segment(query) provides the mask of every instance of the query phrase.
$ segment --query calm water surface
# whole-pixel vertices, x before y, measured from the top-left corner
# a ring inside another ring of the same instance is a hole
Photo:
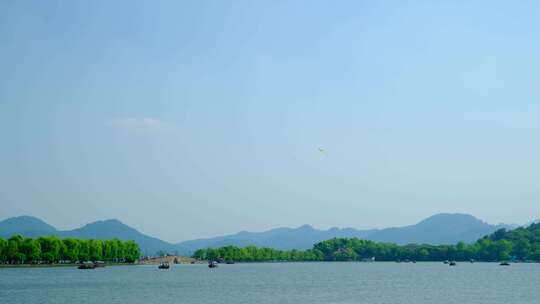
[[[75,268],[40,268],[24,269],[20,268],[0,269],[0,304],[37,303],[49,304],[54,303],[195,303],[199,304],[220,303],[368,303],[372,304],[389,303],[421,304],[426,303],[484,303],[488,304],[529,303],[540,303],[540,264],[514,264],[509,267],[502,267],[492,263],[460,263],[456,268],[439,263],[282,263],[221,265],[216,269],[210,269],[205,265],[174,265],[168,270],[158,270],[156,266],[119,266],[93,270],[79,270]]]

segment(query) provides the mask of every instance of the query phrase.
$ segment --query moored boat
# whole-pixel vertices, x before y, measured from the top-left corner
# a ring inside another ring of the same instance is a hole
[[[101,261],[96,261],[94,264],[94,265],[96,268],[99,267],[104,267],[106,266],[105,262]]]
[[[97,266],[93,263],[85,263],[87,262],[80,264],[78,267],[78,269],[95,269],[96,267]]]
[[[167,262],[161,262],[159,266],[158,265],[158,269],[169,269],[170,267],[169,263]]]
[[[499,265],[502,266],[510,266],[510,263],[506,261],[501,262]]]
[[[218,263],[215,261],[210,261],[208,265],[209,268],[216,268],[218,267]]]

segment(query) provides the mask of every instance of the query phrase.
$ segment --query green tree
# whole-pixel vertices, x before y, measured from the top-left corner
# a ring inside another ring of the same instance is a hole
[[[510,258],[510,254],[512,250],[512,243],[509,241],[504,239],[500,239],[494,243],[494,250],[498,261],[499,260],[507,260]]]
[[[524,260],[528,258],[531,254],[532,253],[531,251],[532,247],[530,241],[526,238],[519,238],[514,244],[514,255],[519,259]]]
[[[206,260],[207,259],[206,252],[208,252],[204,249],[199,249],[195,251],[193,255],[194,258],[202,260]]]
[[[42,258],[44,262],[50,263],[54,263],[58,262],[61,256],[61,251],[63,247],[63,244],[61,240],[54,236],[47,237],[41,237],[37,239],[40,245],[42,254]]]
[[[20,263],[24,262],[24,257],[19,254],[19,245],[22,241],[22,237],[19,235],[17,235],[12,237],[8,240],[7,245],[5,249],[6,260],[12,264],[16,263]],[[22,262],[21,260],[22,257]]]
[[[65,250],[64,249],[64,254],[62,255],[62,259],[68,261],[75,262],[79,261],[79,257],[81,248],[81,241],[77,239],[69,238],[62,240]]]
[[[7,252],[6,254],[7,249],[6,249],[8,245],[8,241],[2,238],[0,238],[0,263],[5,263],[7,260]]]
[[[102,248],[102,242],[99,240],[89,240],[88,243],[90,260],[95,261],[101,260],[102,258],[103,249]]]
[[[41,255],[41,247],[39,243],[35,240],[31,238],[26,238],[20,243],[19,248],[19,252],[24,255],[24,260],[27,262],[36,262],[40,261]]]
[[[126,254],[124,258],[126,262],[131,263],[135,262],[136,261],[140,258],[140,249],[138,245],[138,244],[133,241],[129,241],[125,242],[125,250]]]

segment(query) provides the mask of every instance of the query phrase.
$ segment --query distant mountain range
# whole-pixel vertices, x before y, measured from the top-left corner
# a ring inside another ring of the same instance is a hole
[[[37,218],[28,216],[10,218],[0,222],[0,237],[7,238],[14,234],[19,234],[30,237],[36,237],[44,235],[56,235],[60,237],[73,237],[87,239],[107,239],[116,238],[136,241],[144,254],[152,255],[159,251],[163,251],[171,253],[188,254],[199,248],[218,247],[229,245],[242,246],[252,245],[286,250],[293,249],[308,249],[318,242],[336,237],[354,237],[382,242],[390,242],[400,244],[416,243],[429,244],[454,244],[460,241],[470,243],[501,228],[513,229],[516,225],[491,225],[480,220],[471,215],[463,214],[436,214],[416,224],[408,226],[382,229],[357,230],[352,228],[320,230],[307,225],[296,228],[278,228],[262,232],[240,232],[236,234],[204,239],[186,241],[176,244],[169,243],[153,237],[148,236],[116,220],[98,221],[73,230],[61,231]]]
[[[163,251],[171,253],[188,254],[188,250],[180,246],[163,241],[157,238],[148,236],[114,219],[94,222],[73,230],[61,231],[37,218],[28,216],[21,216],[19,217],[10,218],[0,222],[0,237],[7,238],[15,234],[20,234],[27,237],[37,237],[47,235],[55,235],[61,237],[69,237],[85,239],[109,239],[116,238],[124,240],[135,240],[139,245],[143,254],[152,255],[159,251]]]
[[[327,230],[319,230],[307,225],[296,228],[279,228],[257,233],[247,232],[241,232],[236,234],[206,239],[202,239],[182,242],[179,245],[190,250],[209,247],[218,247],[226,245],[244,246],[249,244],[280,249],[308,249],[318,242],[336,237],[354,237],[382,242],[388,242],[400,244],[416,243],[421,244],[454,244],[460,241],[470,243],[501,228],[512,229],[516,226],[508,225],[491,225],[478,219],[471,215],[463,214],[436,214],[414,225],[392,228],[380,229],[360,230],[349,228],[344,229],[334,228]]]

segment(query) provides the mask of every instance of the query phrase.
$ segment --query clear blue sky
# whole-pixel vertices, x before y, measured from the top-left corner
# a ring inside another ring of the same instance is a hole
[[[297,226],[307,223],[323,229],[334,226],[363,228],[408,225],[437,212],[465,212],[490,222],[522,223],[540,217],[540,118],[538,75],[540,68],[540,4],[535,1],[319,1],[28,1],[2,0],[0,4],[0,218],[25,214],[37,216],[60,228],[72,228],[97,219],[117,218],[147,233],[172,241],[281,226]]]

